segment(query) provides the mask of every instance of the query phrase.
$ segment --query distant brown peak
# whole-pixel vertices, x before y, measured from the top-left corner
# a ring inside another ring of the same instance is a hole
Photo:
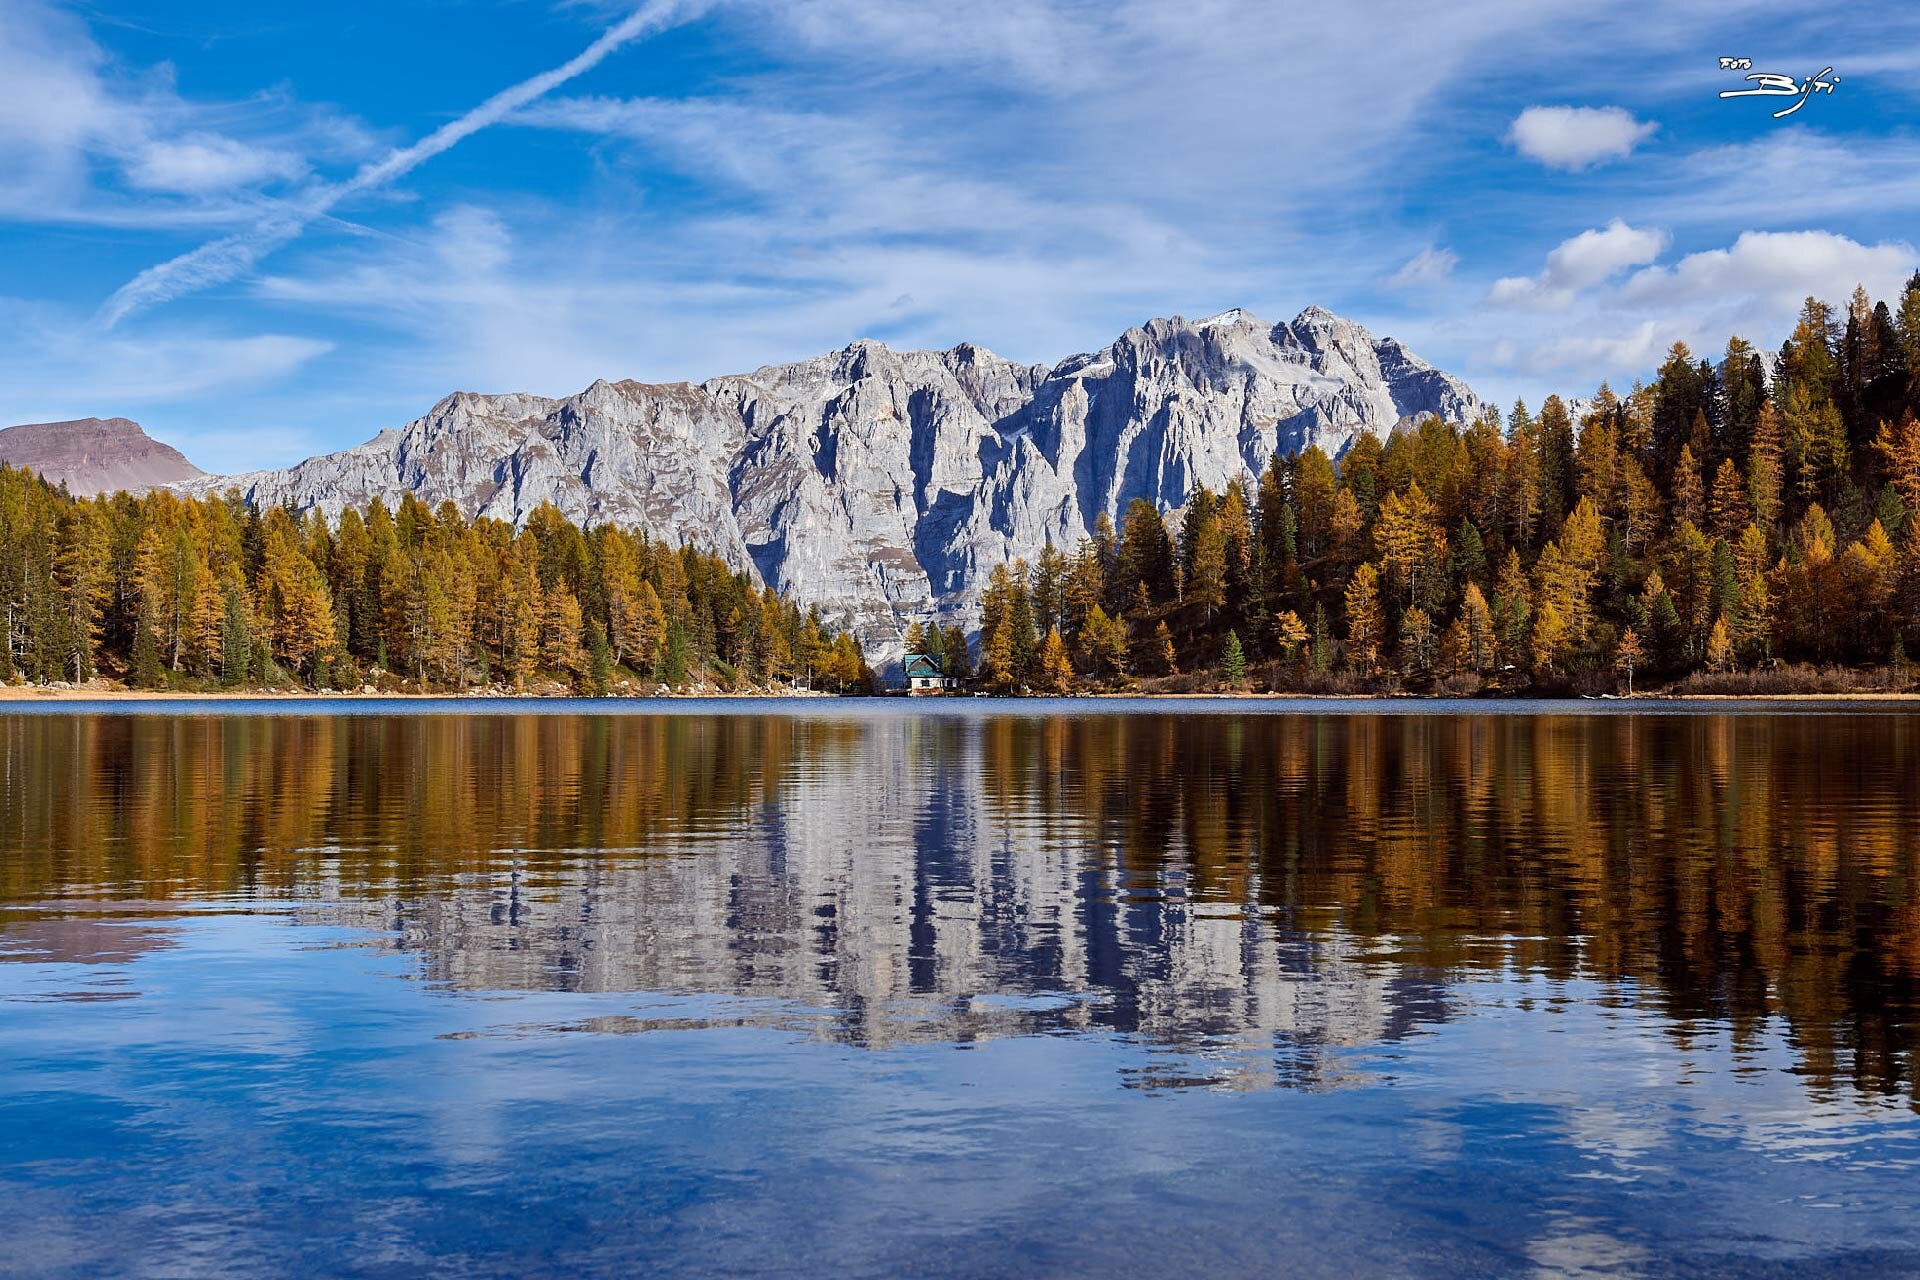
[[[137,422],[120,417],[23,424],[0,430],[0,463],[34,471],[52,482],[65,484],[75,495],[84,496],[120,491],[139,492],[204,475],[202,471],[171,446],[151,438]]]

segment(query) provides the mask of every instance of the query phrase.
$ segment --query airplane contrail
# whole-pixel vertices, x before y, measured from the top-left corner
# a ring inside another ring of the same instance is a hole
[[[309,191],[251,229],[221,238],[145,270],[114,292],[101,308],[99,317],[108,329],[139,310],[239,278],[271,252],[294,239],[311,223],[325,216],[343,200],[394,181],[478,131],[500,121],[564,83],[588,71],[625,44],[668,25],[682,11],[691,7],[683,0],[652,0],[612,27],[574,58],[499,92],[459,118],[444,125],[414,143],[367,164],[347,179]]]

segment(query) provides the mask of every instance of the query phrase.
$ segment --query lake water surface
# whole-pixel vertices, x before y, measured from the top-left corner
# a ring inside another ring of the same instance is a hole
[[[1920,717],[1883,711],[1391,704],[827,703],[463,705],[25,707],[0,714],[0,1274],[27,1276],[807,1275],[832,1276],[1862,1275],[1919,1273]]]

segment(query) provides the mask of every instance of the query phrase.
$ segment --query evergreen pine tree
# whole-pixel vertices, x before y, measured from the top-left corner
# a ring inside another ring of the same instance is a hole
[[[948,628],[943,653],[944,668],[951,679],[963,683],[971,679],[973,674],[971,656],[965,634],[957,624]]]
[[[607,697],[611,691],[613,666],[612,651],[604,630],[596,619],[587,627],[588,691],[593,697]]]
[[[1463,587],[1467,584],[1481,582],[1485,578],[1487,563],[1484,541],[1480,531],[1470,519],[1463,519],[1458,529],[1453,550],[1453,568]]]
[[[660,677],[668,686],[678,687],[688,680],[689,642],[685,630],[676,619],[668,625],[660,666]]]
[[[132,673],[135,684],[143,689],[158,689],[167,686],[167,677],[154,633],[152,608],[150,603],[142,601],[135,625],[135,636],[131,657]]]
[[[1222,680],[1229,689],[1240,689],[1245,682],[1247,673],[1247,661],[1240,637],[1236,630],[1228,630],[1220,671]]]
[[[1315,675],[1325,675],[1331,668],[1333,657],[1333,642],[1327,610],[1323,604],[1316,604],[1315,608],[1310,658],[1310,667]]]

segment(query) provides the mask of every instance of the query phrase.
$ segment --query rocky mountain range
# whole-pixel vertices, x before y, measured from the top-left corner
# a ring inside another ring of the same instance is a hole
[[[52,482],[63,483],[78,497],[123,490],[136,493],[202,476],[203,472],[174,448],[149,437],[138,424],[123,418],[89,418],[62,422],[17,425],[0,431],[0,463],[34,471]]]
[[[1362,431],[1381,436],[1428,413],[1463,421],[1481,407],[1465,384],[1358,324],[1312,306],[1289,323],[1271,324],[1236,309],[1204,320],[1152,319],[1099,350],[1048,366],[1019,364],[967,343],[945,351],[898,351],[869,340],[811,359],[696,383],[599,382],[570,398],[454,393],[421,418],[350,449],[277,470],[189,479],[176,487],[195,493],[239,487],[253,500],[328,512],[409,491],[433,504],[449,499],[465,512],[519,522],[544,501],[580,522],[618,521],[669,539],[691,538],[855,629],[876,656],[895,656],[907,621],[931,615],[972,627],[990,568],[1054,544],[1070,549],[1104,512],[1116,518],[1135,497],[1175,511],[1197,483],[1222,488],[1233,476],[1259,472],[1274,454],[1317,445],[1338,456]]]

